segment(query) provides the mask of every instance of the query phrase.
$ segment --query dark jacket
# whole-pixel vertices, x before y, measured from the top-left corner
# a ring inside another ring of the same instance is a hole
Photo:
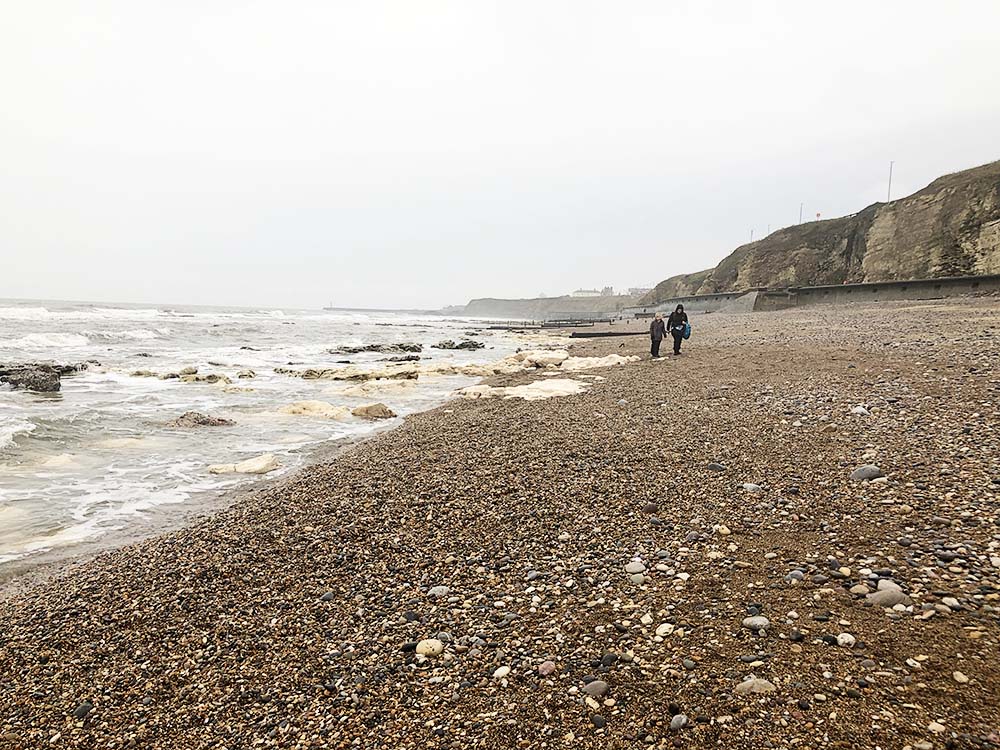
[[[675,329],[683,332],[685,325],[688,321],[688,317],[686,312],[677,313],[675,310],[668,318],[666,326],[668,331],[672,333]]]
[[[657,341],[661,340],[665,337],[666,333],[665,325],[663,319],[654,319],[650,325],[650,335],[652,340]]]

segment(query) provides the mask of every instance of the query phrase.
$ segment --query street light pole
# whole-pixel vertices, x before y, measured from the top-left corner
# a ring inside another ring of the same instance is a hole
[[[797,223],[801,224],[802,223],[802,219],[803,207],[804,203],[800,203],[799,222]]]
[[[887,195],[887,202],[891,202],[891,190],[892,174],[894,161],[890,161],[889,173]]]

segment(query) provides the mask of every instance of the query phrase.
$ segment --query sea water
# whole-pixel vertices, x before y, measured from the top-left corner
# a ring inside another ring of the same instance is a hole
[[[362,367],[383,367],[388,353],[337,354],[340,347],[407,342],[423,344],[423,362],[485,363],[507,356],[526,343],[515,334],[483,330],[482,321],[391,313],[125,305],[0,300],[0,365],[42,361],[65,363],[96,360],[100,366],[63,379],[60,393],[31,393],[0,384],[0,576],[35,560],[113,544],[167,527],[232,486],[260,481],[260,477],[210,474],[206,468],[273,452],[282,466],[267,477],[294,470],[320,447],[400,423],[398,419],[374,423],[356,417],[344,421],[284,414],[278,409],[297,400],[320,400],[347,407],[382,401],[401,417],[443,403],[457,389],[475,381],[470,377],[422,376],[416,381],[390,381],[374,395],[354,395],[351,382],[302,379],[275,372],[275,368],[339,367],[344,359]],[[136,376],[133,371],[174,372],[186,367],[229,376],[236,387]],[[174,428],[166,424],[189,410],[236,421],[233,427]],[[435,342],[473,337],[487,346],[477,351],[432,349]],[[237,379],[238,371],[254,370],[253,379]]]

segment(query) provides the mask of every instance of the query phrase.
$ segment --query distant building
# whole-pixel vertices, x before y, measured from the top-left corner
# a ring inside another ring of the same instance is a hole
[[[614,290],[612,286],[605,286],[601,291],[601,296],[614,296]]]
[[[652,288],[633,287],[628,289],[628,294],[632,296],[641,296],[646,294],[653,290],[650,289]]]
[[[597,297],[601,296],[601,292],[596,289],[578,289],[571,293],[570,297]]]

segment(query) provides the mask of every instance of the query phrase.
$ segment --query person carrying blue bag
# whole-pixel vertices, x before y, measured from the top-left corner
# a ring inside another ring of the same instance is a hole
[[[678,304],[675,309],[668,318],[666,328],[673,338],[673,351],[674,355],[679,355],[682,340],[690,337],[690,326],[687,315],[682,304]]]

